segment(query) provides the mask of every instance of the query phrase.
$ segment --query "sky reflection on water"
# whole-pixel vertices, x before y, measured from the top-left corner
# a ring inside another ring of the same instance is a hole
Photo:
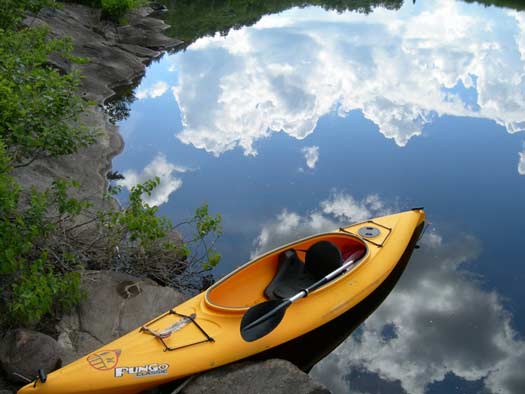
[[[523,255],[525,206],[525,13],[446,0],[406,4],[397,12],[378,8],[371,14],[327,12],[319,8],[294,9],[264,17],[253,26],[232,31],[226,36],[200,38],[184,51],[165,57],[150,66],[136,93],[130,117],[119,124],[127,146],[113,166],[127,176],[123,184],[127,187],[160,173],[161,186],[149,200],[176,221],[186,217],[205,200],[224,217],[225,234],[218,248],[225,255],[216,275],[227,273],[251,256],[285,241],[381,214],[424,205],[432,226],[392,294],[358,331],[311,372],[337,393],[490,393],[525,393],[525,341],[525,304]]]
[[[421,135],[422,128],[437,116],[450,115],[491,119],[504,126],[510,132],[525,130],[525,79],[523,74],[525,57],[525,15],[512,11],[498,11],[495,16],[493,8],[475,7],[452,1],[440,1],[394,11],[378,9],[371,15],[351,13],[320,12],[318,8],[297,9],[273,16],[266,16],[254,26],[231,32],[227,37],[218,36],[197,40],[183,55],[173,57],[173,67],[180,70],[179,82],[173,91],[181,110],[184,129],[177,136],[183,142],[219,155],[239,145],[248,156],[258,153],[254,145],[257,141],[281,130],[298,139],[303,139],[313,132],[320,118],[335,110],[341,117],[353,110],[361,110],[365,118],[376,124],[383,135],[394,140],[400,146],[405,146],[412,137]]]

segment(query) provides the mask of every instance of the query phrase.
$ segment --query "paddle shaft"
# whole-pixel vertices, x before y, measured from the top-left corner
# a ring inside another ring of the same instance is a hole
[[[350,256],[348,260],[340,267],[328,274],[324,277],[307,288],[302,290],[298,293],[286,300],[271,310],[260,317],[243,328],[245,331],[259,324],[272,316],[280,310],[285,309],[294,302],[298,300],[307,296],[310,292],[315,290],[323,285],[328,282],[339,274],[348,269],[354,264],[356,260],[356,256],[362,252],[356,252]]]

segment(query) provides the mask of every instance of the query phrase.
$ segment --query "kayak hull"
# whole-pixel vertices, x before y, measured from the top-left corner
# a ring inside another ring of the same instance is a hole
[[[302,336],[335,319],[362,301],[383,283],[406,252],[417,229],[424,221],[425,216],[423,210],[417,209],[352,225],[333,232],[315,235],[278,248],[254,259],[219,281],[206,291],[177,306],[149,322],[90,354],[48,375],[46,383],[28,384],[19,390],[18,394],[134,394],[159,385],[261,353]],[[252,306],[265,301],[264,288],[272,279],[277,269],[277,255],[288,249],[304,250],[319,240],[329,240],[341,247],[345,245],[362,245],[366,250],[366,254],[353,269],[339,276],[290,306],[280,324],[269,334],[252,342],[246,342],[240,335],[240,322],[245,312]],[[151,334],[175,327],[174,331],[163,339]],[[366,228],[374,228],[373,236],[367,237]]]

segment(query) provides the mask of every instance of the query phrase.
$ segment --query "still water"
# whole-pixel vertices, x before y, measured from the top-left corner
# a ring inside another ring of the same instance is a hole
[[[395,288],[381,306],[338,348],[309,372],[335,393],[525,393],[525,12],[518,2],[495,2],[499,6],[450,0],[433,0],[423,2],[379,1],[338,2],[338,10],[331,10],[321,1],[306,2],[318,5],[299,8],[289,1],[273,1],[250,6],[251,2],[177,2],[167,15],[174,35],[187,40],[187,47],[152,64],[129,100],[129,116],[118,123],[126,143],[125,151],[114,160],[114,168],[125,175],[124,187],[160,174],[162,184],[148,202],[160,205],[160,211],[176,222],[188,217],[203,201],[223,216],[224,234],[217,247],[224,257],[214,273],[218,278],[262,251],[295,238],[386,213],[424,205],[431,225]]]

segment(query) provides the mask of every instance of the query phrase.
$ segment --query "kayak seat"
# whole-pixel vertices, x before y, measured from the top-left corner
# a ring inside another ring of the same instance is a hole
[[[314,276],[307,271],[306,272],[305,266],[298,257],[296,250],[290,249],[281,253],[278,258],[279,262],[277,271],[274,277],[268,286],[265,288],[264,293],[268,299],[273,300],[288,298],[299,292],[302,289],[316,282]]]
[[[265,288],[264,293],[267,298],[271,300],[276,300],[288,298],[294,295],[313,284],[329,273],[341,266],[342,262],[341,253],[338,247],[332,243],[327,241],[320,241],[310,247],[306,253],[304,265],[299,258],[296,251],[292,249],[286,250],[279,255],[279,262],[277,272],[269,285]]]
[[[318,280],[322,278],[343,265],[341,250],[336,245],[328,241],[319,241],[310,247],[306,253],[305,260],[305,269],[314,275]]]

